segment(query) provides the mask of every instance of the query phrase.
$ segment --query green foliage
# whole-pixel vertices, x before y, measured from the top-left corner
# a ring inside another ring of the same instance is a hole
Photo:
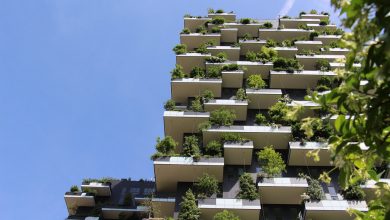
[[[216,16],[218,17],[214,17],[211,22],[213,24],[217,25],[221,25],[225,23],[225,19],[222,17]]]
[[[208,69],[206,73],[206,78],[221,78],[222,74],[221,76],[221,67],[218,65],[214,65],[216,66],[212,66],[208,67]]]
[[[306,12],[305,11],[301,11],[299,14],[299,16],[306,14]]]
[[[233,133],[223,133],[221,137],[221,142],[225,143],[226,142],[243,142],[247,140],[240,135],[241,134]]]
[[[233,123],[236,118],[234,111],[226,109],[222,107],[222,108],[215,110],[210,114],[210,121],[212,125],[224,126],[228,126],[233,125]]]
[[[184,44],[177,44],[173,49],[173,50],[177,56],[178,55],[187,53],[187,46]]]
[[[221,63],[225,62],[227,57],[226,53],[222,52],[220,53],[219,53],[215,56],[207,57],[206,60],[207,62],[212,63]]]
[[[365,194],[361,187],[357,184],[353,185],[351,185],[341,192],[342,196],[343,194],[344,199],[349,200],[364,200],[365,196]]]
[[[207,30],[205,26],[201,25],[202,26],[198,26],[195,30],[196,33],[206,34],[207,32]]]
[[[180,204],[180,208],[178,218],[180,220],[199,220],[200,218],[200,211],[198,207],[197,206],[195,197],[190,188],[183,197],[183,201]]]
[[[221,32],[221,28],[219,27],[212,27],[211,32],[212,33],[220,33]]]
[[[209,101],[210,100],[214,99],[214,95],[212,91],[208,90],[204,90],[202,93],[203,103],[204,101],[204,103]]]
[[[316,36],[317,37],[318,37],[320,33],[317,31],[313,31],[315,32],[311,32],[309,36],[309,38],[312,42]]]
[[[270,22],[265,22],[262,26],[265,28],[269,29],[273,27],[272,23]]]
[[[164,109],[167,111],[174,111],[176,108],[176,104],[174,100],[170,99],[166,101],[164,105]]]
[[[198,158],[200,157],[199,140],[197,136],[195,135],[190,135],[192,136],[188,136],[184,137],[183,150],[183,155],[185,156]]]
[[[219,9],[218,10],[217,9],[215,13],[220,14],[220,13],[224,13],[224,11],[225,10]]]
[[[309,30],[311,30],[311,28],[310,28],[305,24],[299,24],[298,27],[298,29]]]
[[[191,103],[190,110],[194,112],[202,112],[203,110],[203,106],[201,102],[200,97],[196,97]]]
[[[329,71],[331,70],[331,66],[328,60],[322,59],[321,59],[317,61],[315,65],[316,70],[325,71]]]
[[[190,77],[193,78],[204,78],[205,76],[205,69],[204,69],[200,67],[196,66],[191,70],[190,75]]]
[[[246,33],[243,35],[243,39],[246,40],[248,40],[253,39],[252,35],[250,33]]]
[[[257,62],[263,62],[263,63],[272,61],[276,58],[278,54],[277,51],[272,48],[270,48],[263,46],[260,51],[259,53],[251,52],[253,51],[248,51],[246,54],[246,58],[248,61]]]
[[[117,179],[110,177],[104,177],[99,179],[93,178],[89,178],[83,179],[83,184],[88,184],[92,182],[96,182],[106,184],[108,184],[115,180],[117,180]]]
[[[273,146],[267,146],[257,154],[260,165],[262,169],[267,175],[267,177],[276,177],[281,175],[283,171],[286,171],[286,166],[284,162],[280,153],[276,152],[273,148]]]
[[[259,194],[258,193],[254,182],[252,177],[249,173],[245,173],[241,175],[239,179],[239,183],[240,189],[238,195],[237,193],[237,198],[242,199],[250,200],[251,201],[255,200],[259,198]]]
[[[291,17],[286,15],[285,15],[281,18],[284,19],[291,19]]]
[[[216,43],[213,41],[207,41],[209,42],[202,43],[195,51],[195,52],[205,54],[209,53],[207,49],[207,47],[213,46]]]
[[[307,195],[309,196],[311,200],[320,200],[324,198],[325,196],[324,192],[321,185],[319,181],[315,179],[308,178],[307,180],[309,185],[307,191]]]
[[[73,185],[72,187],[71,185],[70,192],[79,192],[79,189],[77,185]]]
[[[210,197],[214,194],[216,194],[219,192],[219,188],[217,179],[213,176],[209,175],[206,173],[205,173],[200,177],[198,178],[196,183],[194,185],[195,187],[199,198],[206,198]]]
[[[183,70],[183,67],[180,65],[176,64],[176,66],[171,72],[171,79],[178,79],[185,78],[186,76],[186,75]]]
[[[266,87],[266,84],[264,80],[262,79],[261,75],[250,75],[247,79],[247,84],[248,88],[255,89],[262,89]]]
[[[332,87],[332,79],[331,81],[330,77],[326,76],[323,76],[319,79],[321,80],[318,80],[316,89],[315,90],[319,92],[324,92],[322,91],[330,90]]]
[[[127,193],[125,196],[124,200],[123,201],[123,205],[127,206],[131,206],[133,202],[133,197],[132,193]]]
[[[160,137],[157,138],[157,143],[155,147],[157,151],[158,152],[154,155],[152,155],[152,159],[157,159],[155,158],[166,156],[170,156],[174,154],[174,150],[175,150],[177,146],[177,142],[170,136],[166,136],[164,139],[160,139]]]
[[[266,45],[264,46],[269,47],[276,47],[277,46],[277,42],[271,39],[269,39],[266,41]]]
[[[266,118],[263,114],[259,113],[257,115],[256,113],[255,119],[255,123],[259,125],[261,125],[267,123],[267,119]]]
[[[273,63],[273,69],[276,71],[287,71],[288,73],[292,73],[295,71],[300,71],[304,68],[303,67],[296,59],[287,59],[282,57],[278,57]]]
[[[222,211],[215,214],[213,220],[240,220],[240,218],[233,213],[229,211],[225,210]]]
[[[319,52],[311,50],[304,50],[298,53],[298,55],[315,56],[313,55],[319,54]]]
[[[218,141],[212,140],[214,141],[210,141],[204,148],[204,155],[206,155],[216,157],[221,157],[222,155],[222,144]]]
[[[223,71],[234,71],[239,70],[239,66],[236,64],[227,64],[229,65],[224,65],[222,68]]]
[[[283,42],[282,40],[281,46],[284,47],[290,47],[294,46],[294,42],[290,40],[284,40]]]
[[[249,18],[242,18],[241,20],[240,18],[240,23],[243,24],[250,24],[251,23],[251,19]]]
[[[329,20],[321,20],[319,24],[319,25],[324,26],[328,25],[329,24]]]
[[[210,8],[208,10],[209,15],[210,14],[211,14],[215,13],[214,9]]]
[[[181,32],[181,34],[190,34],[191,33],[190,29],[186,28],[184,28]]]
[[[317,14],[318,13],[315,9],[311,9],[313,10],[310,10],[309,14]]]
[[[270,118],[273,123],[278,124],[284,125],[288,125],[290,122],[286,117],[288,112],[288,108],[285,102],[278,102],[271,106],[268,112]]]
[[[237,90],[235,97],[236,100],[244,101],[248,99],[247,94],[246,96],[246,91],[243,89],[241,88]]]

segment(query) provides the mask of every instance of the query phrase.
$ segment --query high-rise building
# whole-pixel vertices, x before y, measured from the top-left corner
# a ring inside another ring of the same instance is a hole
[[[180,35],[180,43],[174,49],[176,56],[176,66],[172,72],[171,87],[171,99],[166,102],[163,118],[165,136],[158,141],[153,158],[155,181],[140,181],[104,179],[100,180],[85,180],[79,190],[76,186],[64,195],[69,213],[68,219],[138,219],[147,218],[164,219],[170,218],[190,219],[185,217],[182,203],[187,192],[191,189],[196,198],[195,213],[199,214],[201,220],[212,220],[217,213],[226,210],[243,220],[276,219],[311,219],[315,220],[344,219],[354,219],[347,213],[348,208],[367,211],[367,202],[374,197],[375,186],[373,182],[362,183],[344,191],[337,184],[338,174],[337,170],[332,171],[330,184],[316,181],[323,172],[333,170],[329,148],[326,141],[333,131],[332,127],[319,119],[311,132],[303,131],[304,125],[301,119],[308,117],[320,119],[327,111],[319,108],[315,102],[305,100],[305,96],[313,92],[322,93],[339,85],[334,69],[343,68],[348,49],[341,48],[339,40],[344,31],[329,23],[329,14],[312,11],[293,18],[285,16],[276,20],[258,20],[247,18],[237,19],[233,12],[226,13],[221,10],[210,10],[207,17],[184,15],[184,28]],[[292,110],[297,111],[296,118],[289,114]],[[362,151],[368,148],[362,144],[358,144]],[[390,183],[390,179],[380,179],[385,182]]]

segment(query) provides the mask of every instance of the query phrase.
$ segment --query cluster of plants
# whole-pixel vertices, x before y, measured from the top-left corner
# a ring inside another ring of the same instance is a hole
[[[200,160],[199,159],[201,156],[199,145],[200,140],[199,140],[198,136],[194,135],[189,135],[191,136],[185,136],[184,139],[183,146],[183,150],[182,155],[188,157],[192,157],[196,160]]]
[[[191,32],[189,28],[186,28],[182,29],[183,30],[179,33],[182,34],[190,34]]]
[[[193,16],[190,14],[186,14],[185,13],[184,18],[202,18],[202,16]]]
[[[259,23],[257,21],[250,18],[242,18],[241,20],[240,18],[240,23],[243,24],[244,24]]]
[[[225,18],[217,16],[218,17],[214,17],[211,21],[211,23],[217,25],[221,25],[225,23]]]
[[[179,79],[186,78],[187,76],[187,74],[185,74],[182,66],[177,64],[176,64],[175,68],[171,71],[171,79]]]
[[[259,198],[259,194],[256,188],[255,182],[254,181],[252,177],[249,173],[244,173],[240,176],[239,181],[239,183],[240,189],[237,195],[237,198],[242,199],[250,200],[251,201],[255,200]]]
[[[252,40],[255,38],[249,33],[245,33],[241,38],[240,36],[240,40],[247,41],[248,40]],[[256,39],[259,41],[260,41],[260,39]]]
[[[315,69],[317,70],[324,71],[329,71],[331,70],[331,66],[329,61],[324,59],[318,59],[320,60],[316,61],[315,65]]]
[[[317,201],[322,200],[325,196],[323,189],[318,179],[313,179],[313,178],[305,174],[301,173],[298,174],[299,177],[307,180],[308,184],[308,188],[306,193],[309,198],[306,200],[312,200]]]
[[[329,124],[326,120],[324,121],[319,118],[306,118],[298,122],[292,123],[291,127],[293,139],[297,141],[302,141],[300,142],[308,141],[323,142],[325,141],[332,135],[333,131]]]
[[[108,184],[115,180],[117,180],[117,179],[110,177],[105,177],[101,178],[89,178],[83,179],[83,183],[86,184],[88,184],[92,182],[96,182],[106,184]]]
[[[355,185],[351,185],[345,189],[341,191],[342,196],[343,194],[344,199],[349,200],[356,200],[360,201],[365,199],[365,193],[362,189],[359,184],[353,184]]]
[[[195,99],[191,101],[189,108],[190,111],[197,112],[203,112],[204,110],[204,103],[208,102],[210,100],[214,99],[214,95],[212,91],[208,90],[204,90],[200,96],[195,97]]]
[[[314,37],[316,37],[320,35],[343,35],[344,33],[344,31],[342,29],[338,28],[335,30],[334,30],[327,28],[323,29],[325,30],[311,32],[309,38],[311,39],[309,40],[314,40]]]
[[[285,71],[289,73],[293,73],[295,71],[299,71],[303,70],[303,67],[296,59],[279,57],[273,62],[273,70],[276,71]]]
[[[249,140],[245,138],[240,135],[241,134],[235,133],[224,133],[221,137],[221,142],[224,143],[244,143],[248,141]]]
[[[270,122],[273,124],[280,125],[291,125],[292,121],[287,116],[289,109],[286,103],[286,102],[279,101],[269,108],[268,114]]]
[[[176,108],[176,104],[174,100],[170,99],[168,100],[164,103],[164,109],[167,111],[174,111],[178,110]]]
[[[203,198],[207,198],[211,197],[211,196],[219,193],[219,185],[217,179],[213,176],[210,175],[206,173],[203,174],[203,175],[199,177],[194,185],[197,193],[197,197],[202,199]]]
[[[297,55],[301,55],[312,56],[317,55],[321,52],[317,51],[309,50],[303,50],[301,52],[297,53]]]
[[[209,53],[207,49],[207,47],[210,47],[215,45],[215,41],[207,41],[207,42],[200,44],[201,45],[197,48],[196,48],[195,52],[203,54],[205,54]]]
[[[227,210],[222,210],[224,211],[219,212],[214,215],[213,220],[240,220],[240,218],[233,213]]]
[[[262,46],[260,52],[257,53],[252,51],[248,51],[246,54],[246,58],[248,61],[255,62],[261,62],[263,63],[270,62],[274,61],[277,57],[278,55],[277,51],[272,48],[271,48],[264,46]]]
[[[211,125],[220,126],[229,126],[233,125],[234,120],[236,119],[236,115],[233,110],[225,109],[227,108],[222,107],[222,108],[215,110],[210,113],[210,121]]]
[[[203,25],[199,26],[195,29],[196,34],[197,33],[200,33],[204,35],[205,33],[206,35],[208,31],[207,30],[205,26]]]
[[[199,220],[200,218],[200,210],[197,205],[196,202],[196,198],[191,189],[188,189],[184,196],[182,201],[180,204],[180,206],[178,218],[180,220]]]
[[[314,28],[309,27],[305,24],[299,24],[298,27],[298,29],[308,30],[312,30]]]
[[[317,10],[313,9],[311,10],[310,10],[308,14],[314,14],[318,14]],[[324,15],[329,15],[329,13],[327,12],[322,11],[321,14]],[[301,11],[299,15],[307,14],[305,11]]]
[[[221,9],[215,10],[211,8],[209,8],[208,11],[209,14],[215,14],[213,13],[220,14],[225,13],[225,11]],[[233,11],[229,12],[232,13],[233,13]]]
[[[270,22],[266,22],[259,27],[262,29],[271,29],[273,26],[274,25]]]
[[[221,28],[219,27],[212,27],[211,32],[212,33],[220,33],[221,32]]]
[[[187,53],[187,46],[184,44],[177,44],[172,50],[174,51],[176,55],[184,54]]]
[[[326,76],[323,76],[318,80],[317,85],[315,89],[316,91],[321,92],[329,90],[333,87],[334,83],[332,81],[330,77]]]
[[[228,65],[224,65],[221,70],[224,71],[236,71],[240,69],[241,68],[237,65],[239,64],[226,64]]]
[[[246,92],[243,88],[239,88],[241,89],[238,89],[235,96],[235,100],[244,101],[248,99],[247,94],[246,96]]]
[[[246,82],[247,88],[254,89],[262,89],[266,87],[267,86],[266,82],[262,79],[261,75],[251,75],[247,78]]]
[[[330,48],[344,48],[340,41],[333,41],[328,45],[327,45],[322,48],[326,51],[329,51]]]
[[[321,26],[325,26],[329,24],[329,20],[327,19],[323,20],[321,20],[319,24]]]
[[[79,187],[76,185],[72,185],[70,189],[70,192],[79,192]]]
[[[219,53],[215,56],[207,57],[206,60],[207,62],[212,63],[222,63],[226,61],[227,60],[227,56],[226,53],[222,52]]]
[[[218,66],[213,66],[209,67],[207,71],[203,68],[199,67],[195,67],[191,70],[189,74],[184,73],[183,67],[180,65],[176,64],[175,68],[171,71],[171,79],[176,79],[189,78],[187,77],[194,78],[220,78],[221,76],[221,74],[222,68]]]
[[[155,147],[157,152],[152,155],[151,158],[153,160],[160,157],[164,157],[175,156],[175,150],[178,144],[171,136],[166,136],[162,139],[159,137],[157,138]]]
[[[262,150],[257,153],[258,161],[263,173],[261,174],[263,175],[260,176],[269,178],[272,177],[276,177],[281,176],[282,172],[286,172],[286,165],[280,153],[275,151],[272,145],[271,146],[267,146]]]

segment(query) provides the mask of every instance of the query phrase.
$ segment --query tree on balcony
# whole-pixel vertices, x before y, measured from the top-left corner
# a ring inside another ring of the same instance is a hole
[[[204,148],[204,155],[214,157],[221,157],[222,155],[222,145],[219,141],[213,140],[212,139]]]
[[[257,154],[259,162],[263,172],[265,173],[266,177],[275,177],[279,176],[283,173],[282,172],[286,171],[286,165],[280,153],[276,152],[273,148],[273,146],[267,146]]]
[[[359,184],[354,184],[356,185],[351,185],[344,190],[341,191],[342,196],[343,194],[344,199],[349,200],[364,200],[365,196],[366,196],[364,192],[360,186]]]
[[[183,197],[183,201],[180,203],[180,207],[178,219],[181,220],[199,220],[200,218],[200,211],[196,203],[196,199],[191,189],[189,189]]]
[[[240,218],[233,213],[229,211],[225,210],[221,211],[223,212],[217,212],[219,213],[215,214],[213,220],[240,220]]]
[[[162,139],[159,136],[157,139],[157,143],[155,147],[157,151],[155,154],[153,154],[151,158],[154,159],[161,157],[174,155],[174,152],[177,146],[177,142],[170,136],[167,136]]]
[[[237,193],[237,198],[242,199],[251,200],[251,201],[255,200],[259,198],[259,195],[252,177],[249,173],[245,173],[241,175],[239,179],[239,183],[240,189],[238,195]]]
[[[262,89],[266,87],[267,85],[263,79],[262,79],[261,75],[250,75],[247,79],[247,87],[251,89]]]
[[[183,149],[183,154],[184,156],[193,157],[196,159],[199,159],[201,155],[200,154],[199,144],[199,140],[197,136],[195,135],[190,135],[192,136],[187,136],[184,138]]]
[[[210,121],[212,125],[223,126],[231,126],[236,118],[234,111],[226,109],[227,108],[222,107],[222,108],[215,110],[210,114]]]
[[[207,198],[212,196],[218,193],[219,192],[219,188],[217,179],[213,176],[209,175],[206,173],[205,173],[200,177],[199,177],[197,181],[194,185],[195,186],[198,198]]]

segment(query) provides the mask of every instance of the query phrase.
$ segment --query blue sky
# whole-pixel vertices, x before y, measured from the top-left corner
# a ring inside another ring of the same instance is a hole
[[[328,0],[271,0],[216,0],[212,1],[200,0],[144,0],[140,1],[122,0],[37,0],[31,1],[3,0],[0,9],[0,208],[0,219],[64,219],[67,214],[63,196],[71,185],[78,184],[86,177],[153,178],[152,163],[149,158],[153,152],[156,136],[163,136],[162,105],[170,96],[169,71],[174,67],[175,57],[171,49],[179,40],[178,34],[183,27],[183,15],[187,13],[194,15],[205,15],[208,8],[222,8],[228,11],[234,10],[239,16],[258,18],[276,18],[281,11],[295,16],[302,10],[318,9],[332,12]]]

